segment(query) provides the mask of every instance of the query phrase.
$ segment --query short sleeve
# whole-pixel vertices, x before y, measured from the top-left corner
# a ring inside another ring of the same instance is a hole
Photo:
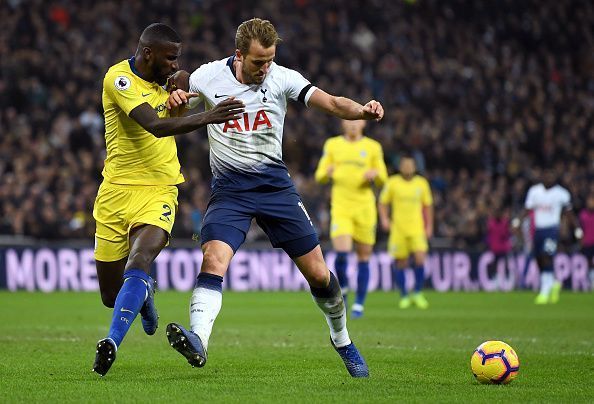
[[[283,90],[287,98],[296,101],[300,102],[307,106],[308,101],[316,88],[298,72],[287,68],[283,68],[284,80],[283,79],[284,86]]]
[[[374,149],[372,165],[377,171],[377,176],[375,182],[378,187],[385,183],[388,177],[387,168],[385,164],[383,151],[382,147],[380,143],[374,143]]]
[[[202,86],[209,78],[207,76],[208,64],[201,66],[192,73],[189,78],[189,92],[195,92],[202,93],[203,89]]]
[[[190,99],[188,107],[190,108],[194,108],[200,104],[203,100],[202,94],[204,90],[203,85],[210,79],[208,71],[210,63],[201,66],[192,73],[189,78],[189,92],[199,93],[201,96]]]
[[[423,206],[429,206],[433,205],[433,200],[430,186],[428,182],[424,177],[423,179],[423,195],[422,200]]]
[[[388,180],[382,190],[379,197],[380,203],[386,205],[390,204],[392,199],[392,195],[393,181]]]
[[[141,95],[135,83],[128,73],[114,71],[116,72],[108,72],[104,79],[104,90],[111,100],[128,115],[136,107],[146,102]]]
[[[527,195],[525,202],[525,209],[530,210],[534,209],[535,207],[535,202],[534,189],[532,188],[530,188]]]

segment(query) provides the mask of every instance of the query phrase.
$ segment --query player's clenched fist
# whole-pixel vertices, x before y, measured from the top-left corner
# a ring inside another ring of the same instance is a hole
[[[384,116],[384,111],[383,107],[379,101],[372,100],[364,105],[363,110],[363,119],[369,120],[374,119],[379,122]]]

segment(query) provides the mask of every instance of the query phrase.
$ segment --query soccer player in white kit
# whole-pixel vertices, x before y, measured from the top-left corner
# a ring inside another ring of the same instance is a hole
[[[191,365],[201,367],[206,363],[209,338],[222,303],[222,281],[232,257],[244,241],[253,218],[266,233],[274,247],[282,248],[293,260],[308,282],[314,300],[325,315],[330,331],[331,342],[352,377],[367,377],[369,373],[367,365],[350,338],[346,326],[346,311],[338,281],[325,264],[316,232],[282,159],[282,141],[284,120],[289,99],[343,119],[352,120],[382,120],[383,109],[380,103],[373,100],[363,105],[347,98],[332,96],[314,86],[298,72],[278,65],[274,61],[276,46],[280,40],[270,21],[255,18],[242,23],[237,29],[235,54],[227,58],[202,65],[189,78],[187,85],[182,85],[170,95],[170,107],[177,108],[197,100],[204,103],[207,110],[211,109],[221,100],[232,97],[245,103],[245,112],[241,118],[218,125],[209,125],[210,161],[213,177],[211,195],[201,230],[203,261],[190,304],[190,331],[175,323],[168,324],[167,335],[171,346],[183,355]]]
[[[546,168],[543,173],[543,181],[529,188],[525,203],[525,210],[522,216],[527,216],[529,211],[533,212],[535,229],[533,241],[533,254],[537,261],[541,274],[540,291],[535,300],[535,304],[557,303],[562,286],[560,282],[555,279],[554,272],[554,257],[556,253],[558,244],[561,218],[565,213],[575,229],[575,238],[581,238],[582,230],[577,226],[577,222],[573,213],[571,203],[570,192],[560,185],[556,184],[556,177],[554,171]],[[512,226],[518,228],[521,222],[521,218],[517,218],[512,221]]]

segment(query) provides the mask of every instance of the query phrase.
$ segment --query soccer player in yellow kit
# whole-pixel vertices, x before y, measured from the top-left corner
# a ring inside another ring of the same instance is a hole
[[[104,179],[99,188],[93,211],[96,222],[95,245],[95,258],[101,297],[105,306],[114,308],[111,325],[107,338],[98,341],[93,371],[105,376],[115,359],[117,349],[135,318],[140,311],[144,331],[151,336],[156,331],[158,318],[154,303],[154,282],[149,274],[152,262],[168,242],[177,209],[177,184],[184,181],[177,155],[176,144],[173,135],[189,132],[211,123],[219,123],[238,118],[244,107],[240,101],[226,100],[210,111],[185,117],[170,117],[171,113],[178,116],[180,108],[169,112],[166,104],[169,94],[164,88],[169,77],[178,70],[178,58],[181,52],[181,40],[173,29],[163,24],[152,24],[143,31],[135,56],[112,66],[106,74],[103,83],[103,102],[107,156],[102,174]]]
[[[390,233],[388,244],[388,251],[396,262],[395,278],[401,293],[400,308],[409,308],[413,302],[418,308],[426,309],[429,304],[421,292],[424,281],[424,265],[428,248],[428,239],[433,235],[433,201],[430,187],[428,181],[420,175],[415,175],[416,167],[414,159],[407,155],[401,158],[399,168],[400,174],[392,176],[388,179],[380,195],[379,214],[382,228]],[[411,299],[406,288],[404,272],[409,263],[410,254],[414,255],[415,269],[415,292]]]
[[[332,182],[331,205],[331,226],[330,235],[336,255],[335,268],[346,306],[346,296],[348,292],[347,263],[348,252],[352,251],[354,241],[358,264],[357,288],[355,302],[352,307],[352,318],[362,317],[369,279],[369,261],[376,239],[377,211],[373,186],[381,187],[387,179],[387,172],[380,143],[363,135],[366,122],[361,120],[354,121],[342,120],[344,135],[329,138],[324,145],[324,152],[315,173],[315,179],[320,183]]]

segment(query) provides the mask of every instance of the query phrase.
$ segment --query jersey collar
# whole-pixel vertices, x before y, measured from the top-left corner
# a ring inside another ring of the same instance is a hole
[[[148,83],[152,84],[156,84],[159,85],[155,82],[150,82],[143,78],[138,70],[136,69],[135,64],[135,56],[132,56],[132,57],[128,59],[129,65],[130,68],[133,74],[134,74],[142,80]]]
[[[139,71],[136,69],[135,64],[135,56],[132,56],[129,60],[128,58],[129,65],[132,72],[139,77],[142,78]]]
[[[228,58],[227,63],[226,63],[229,68],[231,72],[237,81],[236,74],[236,70],[234,66],[235,55],[233,55]]]

